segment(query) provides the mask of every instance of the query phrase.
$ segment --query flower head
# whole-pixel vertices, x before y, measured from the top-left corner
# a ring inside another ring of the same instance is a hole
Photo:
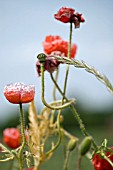
[[[92,163],[95,169],[96,170],[113,170],[113,168],[109,163],[109,162],[105,160],[105,159],[100,156],[100,154],[96,154],[95,152],[93,159],[92,158]],[[111,153],[108,151],[107,150],[106,155],[113,163],[113,153]],[[113,150],[113,146],[111,149]]]
[[[75,28],[79,28],[80,27],[80,23],[83,22],[85,22],[85,20],[82,16],[82,14],[79,14],[77,11],[75,14],[75,10],[71,8],[63,7],[61,8],[60,8],[58,12],[56,12],[58,13],[54,15],[55,19],[56,19],[64,23],[70,23],[68,22],[73,23],[74,23],[75,27]]]
[[[63,7],[57,12],[58,13],[54,15],[55,19],[56,19],[62,22],[66,23],[71,22],[71,20],[74,14],[75,10],[71,8]]]
[[[35,91],[34,85],[26,85],[23,83],[18,82],[20,83],[9,84],[5,86],[4,90],[4,94],[6,98],[9,102],[14,103],[12,104],[26,103],[30,102],[34,99]]]
[[[59,52],[66,57],[68,56],[68,41],[63,40],[60,36],[55,36],[49,35],[47,36],[46,37],[44,43],[43,41],[43,46],[45,53],[49,55],[53,52]],[[72,44],[71,49],[71,59],[72,57],[73,59],[76,54],[77,50],[77,46],[76,44]]]
[[[13,149],[15,149],[19,147],[20,145],[21,137],[20,133],[17,128],[6,128],[3,133],[3,139],[5,144],[9,147]]]

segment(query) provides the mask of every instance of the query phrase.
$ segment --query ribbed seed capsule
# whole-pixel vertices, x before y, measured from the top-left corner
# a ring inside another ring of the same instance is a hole
[[[86,137],[85,138],[81,143],[79,147],[80,154],[83,156],[84,155],[88,152],[91,146],[92,141],[92,137],[90,136]]]
[[[44,53],[40,53],[40,55],[39,53],[37,57],[40,63],[44,63],[46,60],[46,55]]]
[[[77,143],[77,139],[72,138],[72,140],[71,138],[68,144],[68,150],[71,151],[75,149],[73,148],[75,148]]]

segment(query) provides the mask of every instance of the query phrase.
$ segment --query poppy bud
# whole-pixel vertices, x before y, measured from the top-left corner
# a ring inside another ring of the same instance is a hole
[[[88,152],[91,146],[92,141],[92,137],[90,136],[86,137],[85,138],[81,143],[79,147],[80,154],[83,156],[84,155]]]
[[[77,143],[77,139],[72,138],[72,140],[71,138],[68,144],[68,150],[71,151],[75,149],[73,148],[75,148]]]

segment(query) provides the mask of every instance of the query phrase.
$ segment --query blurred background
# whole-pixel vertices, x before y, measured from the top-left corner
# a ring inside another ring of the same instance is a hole
[[[69,24],[64,24],[54,19],[54,14],[63,6],[74,8],[77,12],[82,13],[86,21],[81,25],[80,29],[73,30],[73,43],[77,43],[78,49],[76,59],[80,61],[83,60],[90,65],[93,66],[102,73],[106,75],[113,85],[113,10],[113,1],[107,0],[100,1],[96,0],[91,1],[89,0],[85,1],[75,0],[59,0],[55,1],[47,0],[46,1],[42,0],[40,2],[36,0],[30,1],[32,0],[0,0],[0,126],[1,132],[5,127],[16,126],[19,122],[19,111],[18,106],[10,103],[6,100],[3,94],[4,86],[9,83],[22,82],[26,84],[34,84],[36,88],[36,92],[35,101],[38,112],[42,109],[43,105],[41,101],[41,83],[36,71],[35,64],[37,60],[37,54],[43,52],[42,43],[47,35],[60,35],[64,40],[68,40],[69,34]],[[83,119],[90,131],[96,136],[97,140],[101,141],[101,139],[107,135],[110,140],[113,135],[112,131],[113,123],[113,95],[109,93],[105,86],[101,83],[92,75],[81,69],[70,67],[70,74],[68,83],[67,94],[68,97],[75,97],[77,101],[76,106],[77,110]],[[65,119],[64,127],[73,131],[72,125],[77,126],[76,120],[74,119],[72,114],[70,117],[68,109],[64,113]],[[46,98],[48,102],[52,101],[52,94],[50,90],[53,86],[50,80],[48,72],[45,74],[46,80]],[[59,82],[62,87],[63,84],[63,75],[66,65],[61,65],[60,72]],[[29,105],[24,105],[25,112]],[[58,99],[62,98],[61,97],[58,92]],[[77,132],[79,136],[79,130]]]

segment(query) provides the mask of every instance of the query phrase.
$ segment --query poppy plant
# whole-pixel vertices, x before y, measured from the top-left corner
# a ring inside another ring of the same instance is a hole
[[[60,36],[55,36],[50,35],[46,36],[44,41],[43,44],[44,52],[49,55],[53,52],[59,52],[66,57],[68,57],[68,45],[69,45],[68,41],[63,40]],[[71,49],[71,57],[69,58],[74,58],[76,54],[77,50],[77,46],[76,44],[72,44]]]
[[[20,83],[9,84],[5,86],[4,90],[4,94],[7,100],[12,103],[15,104],[26,103],[30,102],[34,99],[35,91],[34,85],[26,85],[23,83],[22,83],[18,82]]]
[[[15,149],[19,147],[20,146],[21,136],[19,130],[16,128],[6,128],[3,132],[3,139],[5,144],[9,147],[13,149]]]

